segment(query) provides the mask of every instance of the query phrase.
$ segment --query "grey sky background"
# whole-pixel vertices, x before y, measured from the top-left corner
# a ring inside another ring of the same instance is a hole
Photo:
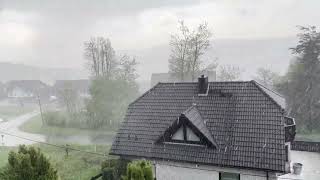
[[[129,52],[133,55],[137,52],[137,59],[140,63],[139,72],[143,79],[149,79],[144,77],[150,76],[151,72],[167,72],[167,54],[161,59],[152,60],[150,55],[140,58],[145,50],[151,51],[155,47],[168,46],[170,35],[176,31],[178,20],[183,19],[191,28],[204,21],[208,22],[214,34],[213,40],[255,40],[293,38],[297,32],[296,25],[315,25],[320,26],[320,13],[318,9],[320,5],[320,1],[316,0],[203,0],[191,0],[94,0],[0,0],[0,61],[19,63],[48,67],[62,67],[83,68],[85,61],[83,57],[83,42],[93,36],[104,36],[110,38],[115,49],[120,52]],[[277,71],[283,72],[290,59],[286,58]],[[246,68],[257,67],[254,60],[245,61]],[[228,59],[228,63],[242,64],[235,59],[235,63]],[[223,64],[223,59],[213,53]],[[251,74],[254,70],[248,70]],[[211,48],[215,50],[215,45]]]

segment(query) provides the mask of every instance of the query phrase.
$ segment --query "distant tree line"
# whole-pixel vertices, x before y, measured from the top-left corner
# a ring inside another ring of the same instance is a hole
[[[285,76],[281,77],[280,82],[276,84],[276,87],[286,98],[288,114],[295,118],[300,132],[308,133],[313,132],[320,131],[320,61],[319,57],[320,53],[320,33],[315,26],[311,26],[307,27],[299,26],[300,33],[297,35],[299,40],[296,47],[290,48],[294,57],[294,59],[290,65],[288,70]]]
[[[286,105],[287,115],[295,118],[296,120],[298,131],[300,133],[309,133],[320,132],[320,61],[319,57],[320,53],[320,34],[315,26],[307,26],[309,27],[298,26],[300,33],[297,34],[298,40],[297,46],[290,49],[294,57],[285,75],[281,76],[269,69],[263,68],[258,69],[255,80],[269,88],[276,90],[282,94],[286,100]]]

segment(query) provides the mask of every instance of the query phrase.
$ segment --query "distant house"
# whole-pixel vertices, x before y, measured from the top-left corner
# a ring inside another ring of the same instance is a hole
[[[0,83],[0,99],[2,99],[7,97],[5,90],[5,84],[1,82]]]
[[[279,175],[283,175],[290,171],[290,145],[295,136],[295,124],[293,119],[285,116],[285,101],[280,95],[266,88],[254,81],[228,82],[208,82],[208,78],[200,77],[197,82],[167,83],[159,83],[129,105],[125,118],[113,142],[110,154],[130,159],[147,159],[153,162],[155,175],[157,180],[259,180],[274,180]]]
[[[59,96],[59,91],[64,91],[62,90],[70,88],[73,89],[80,97],[85,98],[86,98],[90,96],[89,90],[90,86],[90,80],[86,79],[82,79],[78,80],[57,80],[54,85],[53,87],[55,92],[56,96]]]
[[[7,82],[5,85],[5,90],[8,98],[13,98],[26,99],[34,99],[39,97],[47,99],[49,97],[50,91],[50,87],[46,84],[42,82],[39,80],[14,80]]]
[[[158,83],[161,82],[181,82],[177,75],[168,73],[153,73],[151,76],[151,87],[152,87]],[[206,75],[211,81],[215,81],[216,79],[216,72],[214,71],[205,71],[201,73],[202,74]],[[191,74],[187,75],[186,74],[185,80],[182,82],[192,82],[192,78]],[[200,74],[200,73],[195,76],[196,77],[200,76]]]

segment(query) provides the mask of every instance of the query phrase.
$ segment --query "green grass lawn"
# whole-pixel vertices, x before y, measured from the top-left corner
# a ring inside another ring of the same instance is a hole
[[[31,133],[34,133],[46,135],[58,135],[62,136],[81,135],[85,135],[94,136],[98,135],[113,136],[115,133],[115,131],[105,130],[93,130],[87,129],[71,128],[67,128],[51,126],[42,125],[41,116],[39,115],[34,117],[30,120],[25,123],[21,126],[18,128],[23,131]]]
[[[5,106],[1,105],[3,106],[0,106],[0,118],[1,118],[6,121],[7,120],[9,120],[14,117],[30,112],[36,109],[34,108],[36,107],[24,106],[24,107],[12,105]]]
[[[109,158],[114,158],[111,156],[100,156],[74,151],[70,151],[68,157],[67,157],[64,149],[54,147],[45,145],[34,145],[40,148],[43,153],[48,157],[53,165],[58,171],[59,175],[62,180],[87,180],[96,175],[100,173],[101,163],[105,160]],[[7,163],[8,151],[17,149],[18,148],[6,147],[0,147],[0,167],[3,167]],[[94,145],[84,145],[86,146],[78,145],[71,145],[71,147],[78,149],[89,151],[95,151]],[[96,152],[103,153],[107,153],[109,150],[109,146],[103,146],[101,145],[96,147]]]
[[[318,133],[303,134],[296,134],[295,140],[302,141],[309,141],[316,142],[320,142],[320,132],[316,132]]]
[[[10,147],[6,147],[0,146],[0,168],[4,166],[5,166],[5,164],[7,163],[8,153],[11,151],[9,150],[13,150],[16,148]]]

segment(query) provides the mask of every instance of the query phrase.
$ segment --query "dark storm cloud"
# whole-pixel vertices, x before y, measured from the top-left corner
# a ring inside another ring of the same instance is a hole
[[[98,0],[94,1],[90,0],[53,0],[49,1],[37,0],[29,0],[25,1],[17,0],[2,0],[2,6],[5,8],[15,9],[19,11],[34,11],[46,13],[53,13],[57,14],[61,13],[78,14],[78,13],[92,15],[120,15],[129,14],[141,11],[147,9],[151,8],[170,7],[181,7],[187,5],[200,3],[202,1],[192,0]]]
[[[119,52],[133,52],[132,55],[136,55],[139,62],[143,65],[139,71],[140,75],[149,78],[151,72],[166,72],[169,53],[168,46],[170,34],[175,32],[178,20],[184,19],[187,24],[193,27],[206,20],[212,28],[215,39],[227,38],[233,41],[238,38],[245,39],[274,38],[293,37],[297,33],[295,25],[320,25],[318,20],[320,16],[318,9],[320,1],[316,0],[305,1],[295,0],[245,0],[241,1],[227,0],[132,0],[24,0],[0,0],[0,61],[22,62],[27,64],[47,66],[82,67],[85,63],[83,56],[83,42],[87,40],[92,36],[102,36],[110,38],[115,49]],[[237,58],[226,58],[224,54],[219,59],[224,63],[228,59],[239,59]],[[247,62],[249,68],[257,63],[253,61]],[[158,46],[165,46],[164,50],[156,50]],[[243,62],[234,60],[234,63],[243,64]],[[219,49],[219,44],[213,49]],[[288,47],[283,47],[285,52]]]
[[[43,65],[47,64],[50,65],[62,61],[68,59],[68,65],[79,66],[82,58],[83,42],[92,36],[99,35],[103,32],[117,30],[117,27],[109,22],[113,21],[113,23],[120,18],[119,22],[131,26],[135,25],[131,17],[143,11],[154,8],[173,7],[181,7],[200,3],[200,1],[192,0],[141,0],[137,1],[133,0],[101,0],[97,1],[87,0],[52,0],[48,1],[40,0],[0,0],[0,7],[3,11],[10,12],[10,15],[5,14],[3,18],[7,20],[12,26],[12,21],[16,21],[20,18],[22,22],[26,27],[16,27],[21,31],[25,28],[29,28],[32,32],[33,38],[24,49],[20,49],[22,54],[28,54],[28,56],[23,56],[30,62],[38,62]],[[10,18],[11,14],[20,16],[17,18]],[[9,58],[16,59],[22,58],[17,55]],[[103,26],[96,28],[97,24],[103,22]],[[8,56],[5,52],[0,58]],[[30,16],[30,21],[26,22],[26,18]],[[111,38],[114,38],[110,33],[106,34]],[[0,15],[0,26],[1,24],[1,13]],[[29,53],[22,53],[25,51]],[[12,50],[11,48],[8,52]]]

